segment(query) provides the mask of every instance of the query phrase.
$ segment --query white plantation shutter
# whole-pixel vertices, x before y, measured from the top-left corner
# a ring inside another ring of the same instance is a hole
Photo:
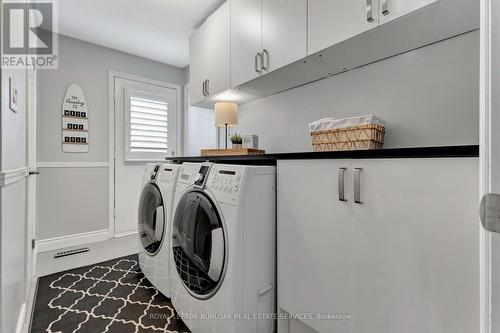
[[[168,142],[168,119],[169,105],[167,99],[163,96],[144,93],[136,91],[130,91],[127,96],[129,107],[128,123],[127,160],[156,159],[161,159],[167,155],[169,147]]]

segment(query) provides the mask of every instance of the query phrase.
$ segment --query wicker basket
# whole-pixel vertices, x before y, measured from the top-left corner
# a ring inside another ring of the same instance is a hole
[[[373,124],[372,124],[358,126],[311,132],[313,150],[318,152],[327,151],[365,150],[382,149],[384,141],[385,128],[382,126]]]

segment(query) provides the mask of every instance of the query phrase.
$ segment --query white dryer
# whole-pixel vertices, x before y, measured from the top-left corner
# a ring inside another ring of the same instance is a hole
[[[172,304],[192,333],[273,333],[274,321],[272,315],[275,311],[275,197],[276,167],[229,165],[202,163],[204,164],[184,163],[181,169],[177,185],[174,204],[175,210],[172,225],[172,242],[170,280]]]
[[[161,164],[148,164],[144,172],[142,186],[142,192],[139,200],[138,219],[138,244],[139,264],[142,271],[149,281],[165,296],[170,297],[169,279],[170,241],[171,222],[173,210],[173,205],[175,189],[179,172],[181,165]]]

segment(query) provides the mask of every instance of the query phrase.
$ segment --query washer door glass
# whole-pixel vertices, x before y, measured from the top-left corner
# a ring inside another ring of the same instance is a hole
[[[188,290],[193,296],[203,299],[209,298],[215,293],[222,282],[222,275],[224,267],[225,253],[225,239],[223,226],[217,210],[209,198],[201,192],[193,191],[183,196],[179,202],[173,224],[172,245],[173,256],[179,276]]]
[[[138,231],[141,242],[146,252],[152,255],[156,254],[159,250],[163,239],[164,232],[165,214],[163,201],[160,191],[156,185],[149,183],[144,188],[139,201]]]

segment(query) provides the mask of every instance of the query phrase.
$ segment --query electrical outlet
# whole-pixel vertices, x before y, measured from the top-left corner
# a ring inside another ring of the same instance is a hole
[[[12,78],[9,78],[9,108],[14,112],[18,112],[19,95],[19,91],[15,85],[14,84]]]

